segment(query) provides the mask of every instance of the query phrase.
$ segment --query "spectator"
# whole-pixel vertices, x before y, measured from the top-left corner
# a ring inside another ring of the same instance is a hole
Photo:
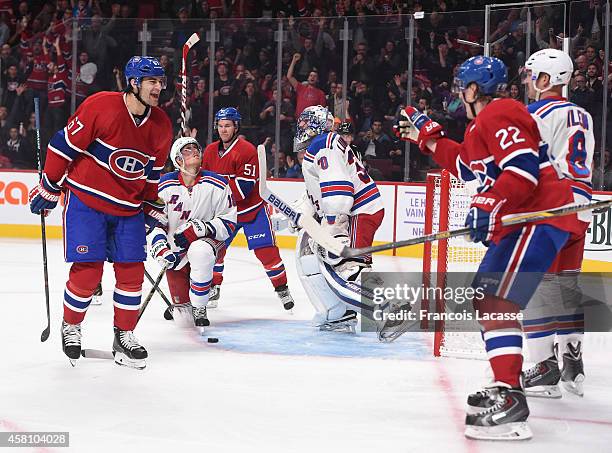
[[[0,45],[4,45],[8,40],[10,38],[11,32],[10,34],[10,29],[6,22],[7,20],[7,15],[4,11],[0,15]]]
[[[287,74],[287,78],[296,93],[296,103],[295,116],[298,117],[305,108],[310,106],[319,105],[326,106],[325,93],[317,87],[318,81],[318,73],[315,71],[311,71],[308,76],[306,85],[301,84],[294,76],[294,69],[296,64],[302,57],[300,53],[295,53],[289,66]]]
[[[364,42],[360,42],[356,48],[356,53],[353,58],[352,63],[348,71],[349,80],[363,82],[369,84],[373,79],[374,74],[376,70],[376,66],[374,60],[367,55],[367,44]]]
[[[281,102],[280,121],[280,132],[281,148],[286,149],[290,147],[293,140],[292,131],[292,127],[295,117],[294,108],[289,99],[283,98]],[[272,136],[275,134],[276,108],[277,90],[274,89],[270,100],[265,103],[259,115],[259,120],[261,129],[265,136]]]
[[[591,113],[595,107],[594,105],[598,100],[595,98],[593,90],[588,87],[586,82],[586,75],[578,74],[574,79],[575,85],[571,92],[570,101],[584,108]]]
[[[516,83],[512,83],[509,85],[508,92],[508,96],[513,99],[522,103],[523,103],[523,99],[520,86]]]
[[[229,72],[229,67],[227,61],[223,60],[217,62],[216,75],[214,82],[214,90],[213,94],[214,98],[214,110],[217,111],[222,107],[237,106],[237,101],[234,95],[233,90],[235,80],[231,76]]]
[[[2,46],[0,50],[0,64],[2,69],[7,68],[13,65],[18,66],[19,62],[12,54],[12,50],[10,45],[5,43]]]
[[[91,61],[95,63],[98,69],[98,81],[103,88],[110,86],[111,62],[110,55],[111,49],[117,48],[117,41],[110,35],[113,25],[113,21],[103,26],[101,15],[95,14],[91,19],[91,26],[83,30],[82,39],[83,47],[88,54]]]
[[[258,132],[259,118],[263,104],[263,100],[255,85],[255,82],[251,80],[247,82],[239,98],[239,107],[238,109],[242,118],[241,123],[241,131],[249,142],[254,143],[259,142]]]
[[[303,179],[302,171],[300,163],[297,160],[295,154],[288,153],[286,157],[287,167],[285,175],[286,178],[299,179]]]
[[[10,162],[12,168],[21,169],[31,169],[36,168],[36,155],[32,146],[25,137],[25,131],[21,125],[24,135],[20,135],[18,127],[10,127],[8,135],[8,139],[2,143],[2,153]]]
[[[10,110],[11,109],[16,98],[16,89],[25,82],[23,75],[19,73],[18,69],[16,64],[11,64],[6,71],[6,76],[2,77],[1,81],[2,93],[1,104]]]
[[[586,75],[587,70],[588,66],[588,60],[586,56],[587,55],[579,55],[575,60],[576,65],[576,69],[574,71],[574,76],[576,76],[579,74]]]
[[[391,158],[390,153],[393,147],[393,142],[389,136],[382,130],[383,124],[381,118],[376,118],[371,122],[371,127],[362,138],[356,140],[355,147],[364,159],[371,158]]]
[[[56,51],[56,62],[50,61],[48,64],[48,108],[46,112],[46,116],[45,127],[51,134],[64,127],[68,118],[67,92],[68,88],[68,73],[59,42],[61,38],[58,36],[53,44]]]
[[[333,116],[339,118],[343,119],[345,121],[350,121],[349,108],[350,110],[350,100],[347,93],[347,99],[342,99],[343,83],[332,82],[330,85],[330,93],[327,97],[327,101],[328,109]]]
[[[93,12],[92,6],[93,4],[93,0],[78,0],[76,4],[73,8],[73,18],[77,19],[79,27],[89,26],[92,18]]]

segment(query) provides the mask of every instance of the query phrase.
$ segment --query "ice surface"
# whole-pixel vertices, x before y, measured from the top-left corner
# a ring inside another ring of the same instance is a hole
[[[530,400],[533,440],[521,444],[467,441],[463,435],[464,404],[467,393],[476,390],[485,379],[486,362],[455,359],[434,359],[431,355],[431,338],[427,335],[405,335],[393,344],[379,344],[373,334],[320,333],[309,326],[313,311],[296,277],[292,251],[282,251],[296,305],[293,316],[284,311],[254,254],[246,249],[231,248],[226,259],[226,277],[218,310],[210,310],[208,335],[221,339],[216,345],[163,319],[164,302],[155,295],[135,333],[151,354],[144,372],[119,367],[107,360],[81,359],[73,369],[61,350],[59,331],[62,309],[62,294],[69,267],[64,262],[61,241],[48,242],[52,321],[51,337],[45,344],[38,341],[45,322],[40,241],[2,239],[0,257],[2,314],[0,320],[3,365],[0,374],[0,431],[70,431],[70,449],[38,448],[29,451],[122,452],[447,452],[494,453],[533,451],[598,453],[612,451],[612,337],[600,335],[588,338],[585,355],[587,377],[584,399],[569,395],[557,401]],[[105,265],[103,306],[91,307],[83,324],[84,347],[111,350],[113,267]],[[383,256],[375,258],[377,270],[416,270],[419,264],[414,260]],[[156,262],[147,262],[147,268],[153,276],[160,270]]]

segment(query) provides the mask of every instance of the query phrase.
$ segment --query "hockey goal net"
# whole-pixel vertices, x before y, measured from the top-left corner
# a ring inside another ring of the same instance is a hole
[[[464,227],[465,218],[469,208],[471,197],[475,191],[453,176],[447,170],[428,172],[426,184],[426,202],[424,234],[429,234],[441,231],[452,230]],[[444,290],[453,271],[461,278],[468,278],[470,273],[475,272],[487,249],[483,245],[470,242],[463,237],[456,237],[431,243],[425,243],[423,261],[423,282],[425,287]],[[467,358],[486,358],[483,343],[479,332],[478,323],[474,320],[445,322],[444,316],[436,316],[434,323],[434,355]],[[429,300],[426,296],[422,301],[422,309],[439,314],[448,312],[449,308],[443,297],[439,297],[440,292],[436,292],[435,300]],[[427,321],[423,321],[421,328],[429,328]]]

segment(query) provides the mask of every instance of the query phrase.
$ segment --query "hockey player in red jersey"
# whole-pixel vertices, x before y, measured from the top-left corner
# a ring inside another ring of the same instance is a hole
[[[559,178],[546,153],[539,150],[540,135],[536,124],[523,105],[511,99],[498,98],[497,93],[504,89],[507,82],[507,68],[496,58],[476,56],[463,63],[458,72],[456,83],[471,123],[467,126],[463,144],[444,137],[443,127],[412,107],[406,108],[399,123],[400,136],[417,144],[424,153],[431,155],[436,162],[464,181],[477,180],[480,185],[478,193],[473,196],[466,222],[471,240],[489,245],[473,284],[484,291],[484,297],[473,302],[480,316],[480,324],[487,353],[494,376],[494,382],[481,391],[469,396],[465,435],[470,438],[515,440],[531,438],[532,434],[527,423],[529,410],[520,378],[522,363],[522,329],[519,313],[526,306],[545,273],[567,241],[570,235],[580,229],[576,216],[554,217],[541,222],[512,227],[501,227],[501,218],[570,205],[574,202],[569,180]]]
[[[228,181],[237,205],[238,212],[237,216],[238,226],[232,236],[226,240],[226,246],[230,245],[237,232],[243,227],[247,238],[248,246],[255,254],[263,266],[284,308],[289,311],[295,305],[288,288],[285,270],[275,239],[270,219],[270,208],[260,197],[257,185],[258,181],[258,160],[256,148],[252,144],[238,136],[240,127],[241,116],[234,107],[221,108],[215,115],[215,127],[221,139],[208,145],[204,151],[202,169],[215,172],[225,177]],[[213,276],[213,286],[210,294],[208,308],[215,307],[220,294],[220,288],[223,278],[224,259],[226,248],[219,253]]]
[[[172,126],[166,114],[157,107],[161,90],[165,88],[166,80],[163,68],[154,57],[133,57],[126,65],[125,72],[127,87],[125,93],[101,92],[87,98],[69,120],[67,125],[51,138],[41,182],[30,192],[30,208],[33,213],[45,213],[57,206],[61,192],[65,191],[64,230],[64,249],[66,262],[73,262],[64,294],[64,314],[61,333],[63,349],[73,365],[81,354],[81,325],[97,285],[101,280],[105,260],[113,262],[116,281],[114,292],[114,356],[117,364],[144,369],[147,352],[133,335],[139,312],[146,254],[145,225],[154,226],[163,216],[156,204],[160,174],[168,156],[172,138]]]

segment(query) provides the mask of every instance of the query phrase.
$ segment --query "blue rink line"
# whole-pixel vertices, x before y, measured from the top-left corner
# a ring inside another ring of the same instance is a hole
[[[375,332],[357,332],[355,335],[337,332],[322,332],[311,326],[309,321],[292,321],[263,319],[215,324],[206,329],[205,336],[199,341],[206,343],[206,337],[218,337],[220,348],[245,353],[262,353],[292,356],[316,356],[358,358],[399,359],[410,360],[432,358],[432,351],[423,333],[407,333],[392,343],[380,343]]]

